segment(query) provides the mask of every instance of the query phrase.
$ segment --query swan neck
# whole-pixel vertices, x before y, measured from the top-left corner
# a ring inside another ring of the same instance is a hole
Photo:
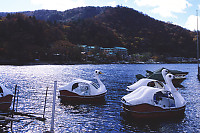
[[[104,85],[100,79],[98,74],[95,75],[95,76],[101,88],[102,85],[103,87]]]
[[[176,90],[172,82],[173,81],[168,79],[167,82],[167,83],[169,86],[171,90],[171,92],[176,92]]]
[[[167,83],[166,76],[163,72],[162,74],[163,78],[165,83]]]

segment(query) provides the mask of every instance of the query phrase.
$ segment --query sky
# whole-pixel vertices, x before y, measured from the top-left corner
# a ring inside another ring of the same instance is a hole
[[[157,20],[160,20],[165,22],[169,22],[173,24],[178,25],[189,30],[193,31],[197,29],[197,10],[199,10],[198,13],[200,17],[200,1],[200,0],[0,0],[0,12],[12,12],[31,11],[44,9],[53,10],[64,11],[70,9],[77,8],[75,7],[96,6],[110,6],[115,7],[118,5],[125,6],[131,8],[149,16]],[[200,25],[200,20],[198,16],[198,25]]]

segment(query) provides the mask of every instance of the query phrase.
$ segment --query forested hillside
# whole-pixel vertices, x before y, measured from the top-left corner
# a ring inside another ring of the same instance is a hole
[[[149,52],[156,56],[162,56],[166,57],[170,56],[191,57],[195,57],[196,55],[195,33],[175,25],[156,20],[142,13],[130,8],[118,6],[114,8],[110,7],[84,7],[67,10],[63,12],[52,10],[42,10],[17,13],[0,13],[0,59],[14,59],[22,62],[31,61],[37,58],[44,60],[53,60],[55,54],[63,55],[64,59],[69,61],[73,60],[77,61],[81,60],[80,50],[77,45],[82,44],[97,46],[108,47],[121,46],[128,49],[129,54],[142,53]]]

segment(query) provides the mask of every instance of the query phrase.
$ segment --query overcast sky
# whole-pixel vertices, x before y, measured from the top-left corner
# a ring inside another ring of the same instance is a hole
[[[0,12],[12,12],[27,11],[31,11],[43,9],[55,10],[62,11],[78,7],[93,6],[109,6],[116,7],[116,5],[120,5],[129,7],[134,9],[158,20],[164,21],[166,22],[170,22],[174,24],[179,25],[187,29],[192,30],[196,30],[197,26],[197,15],[196,10],[200,9],[200,0],[0,0]],[[200,15],[200,11],[199,12],[199,17]]]

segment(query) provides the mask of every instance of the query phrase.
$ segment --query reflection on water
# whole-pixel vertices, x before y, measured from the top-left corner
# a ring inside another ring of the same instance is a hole
[[[10,89],[14,92],[14,87],[17,83],[19,91],[19,100],[18,111],[20,112],[43,113],[46,89],[47,87],[49,88],[45,116],[48,119],[44,122],[23,117],[15,116],[26,120],[22,120],[19,122],[13,122],[12,131],[15,132],[42,132],[50,130],[51,115],[53,88],[54,81],[58,81],[58,87],[64,86],[69,82],[76,78],[81,78],[97,82],[94,77],[94,70],[101,70],[104,74],[99,76],[109,92],[107,93],[105,99],[105,103],[97,104],[84,104],[62,103],[58,97],[59,93],[57,89],[55,120],[55,132],[130,132],[200,132],[200,127],[198,123],[200,122],[200,83],[197,79],[196,64],[110,64],[105,65],[47,65],[25,66],[0,66],[0,82]],[[139,74],[145,75],[145,70],[156,70],[162,67],[165,67],[169,69],[175,69],[183,71],[188,71],[187,79],[178,88],[180,92],[187,102],[185,114],[182,118],[172,120],[152,121],[140,121],[130,118],[123,113],[120,101],[121,97],[127,94],[126,87],[137,81],[134,75]],[[5,131],[11,132],[11,124],[10,123],[0,126],[0,132]]]

